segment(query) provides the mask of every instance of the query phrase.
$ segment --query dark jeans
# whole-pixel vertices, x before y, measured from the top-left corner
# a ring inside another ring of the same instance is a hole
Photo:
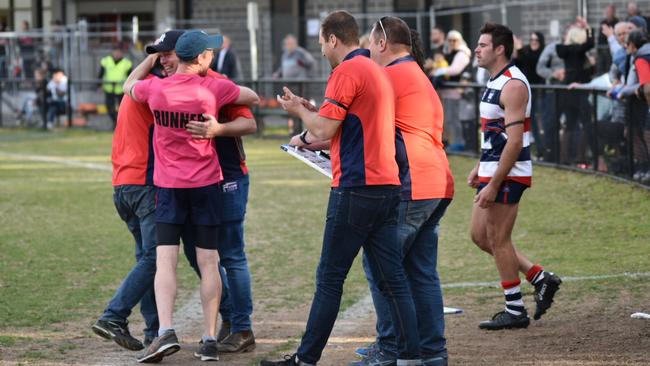
[[[531,130],[533,137],[535,141],[537,156],[543,156],[545,149],[544,141],[541,134],[542,125],[540,116],[542,115],[543,111],[543,92],[538,90],[532,90],[531,107],[531,112],[530,116],[531,120]]]
[[[64,101],[55,101],[53,100],[48,102],[47,107],[47,122],[52,123],[54,122],[58,114],[59,115],[65,113],[66,109],[66,102]]]
[[[251,285],[251,277],[245,252],[244,231],[244,221],[249,189],[249,177],[245,176],[238,179],[223,181],[219,186],[220,215],[222,222],[219,228],[218,250],[220,258],[222,280],[224,289],[221,300],[220,313],[223,320],[231,321],[231,332],[240,332],[252,329],[251,317],[253,309]],[[190,263],[198,273],[195,250],[194,245],[188,245],[189,241],[184,234],[183,240],[185,253]]]
[[[114,321],[126,322],[133,308],[140,301],[140,309],[145,321],[146,327],[144,331],[145,336],[155,337],[159,327],[153,285],[156,268],[155,215],[155,201],[154,186],[125,185],[114,187],[114,202],[118,213],[135,239],[135,251],[136,263],[116,291],[100,319]]]
[[[437,260],[439,223],[451,201],[450,199],[431,199],[427,200],[407,201],[400,202],[398,224],[398,240],[403,249],[403,264],[409,286],[415,303],[420,341],[420,351],[423,358],[440,357],[447,356],[442,292],[437,269]],[[381,293],[369,267],[368,258],[364,253],[363,262],[377,316],[376,328],[377,332],[377,341],[380,348],[386,355],[395,356],[397,349],[395,333],[387,300]]]
[[[356,256],[362,247],[368,258],[369,266],[380,290],[387,298],[396,333],[398,359],[420,359],[419,341],[414,303],[409,291],[401,261],[401,246],[398,242],[397,219],[400,188],[396,186],[365,186],[356,188],[333,188],[330,193],[321,256],[316,275],[316,290],[305,332],[297,352],[299,359],[308,363],[316,364],[320,357],[329,337],[339,311],[344,282]]]
[[[117,114],[118,108],[124,94],[117,94],[105,92],[105,102],[108,113],[113,123],[113,128],[114,130],[117,122]]]
[[[541,116],[544,135],[544,157],[546,161],[555,162],[557,149],[558,149],[557,134],[559,122],[558,123],[556,112],[557,109],[555,92],[560,92],[551,90],[543,93],[542,98],[544,107],[541,111]]]

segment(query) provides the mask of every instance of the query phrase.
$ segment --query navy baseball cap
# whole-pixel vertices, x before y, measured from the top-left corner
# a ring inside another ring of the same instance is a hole
[[[628,22],[632,23],[638,28],[644,31],[645,32],[647,31],[647,27],[648,25],[645,19],[641,16],[634,16],[630,18],[629,17]]]
[[[216,35],[210,36],[203,31],[197,30],[192,30],[186,32],[179,37],[175,47],[176,53],[180,60],[185,61],[189,61],[194,59],[203,52],[208,49],[216,49],[220,48],[223,42],[223,37],[220,35]]]
[[[145,51],[148,54],[152,54],[160,52],[166,52],[174,50],[176,43],[179,38],[186,31],[182,30],[169,30],[162,35],[154,44],[146,46]]]

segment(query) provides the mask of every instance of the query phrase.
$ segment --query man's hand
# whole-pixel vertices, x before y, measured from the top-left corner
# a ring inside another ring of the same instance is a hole
[[[299,147],[304,147],[308,146],[304,144],[300,138],[300,134],[293,136],[290,140],[289,145]]]
[[[555,79],[559,81],[563,81],[565,77],[565,69],[561,68],[563,69],[558,69],[554,71],[553,70],[552,77]]]
[[[522,39],[516,36],[514,36],[514,49],[516,50],[520,50],[522,49],[524,45]]]
[[[283,109],[287,111],[290,114],[299,117],[300,112],[304,109],[307,109],[303,103],[304,98],[294,95],[289,88],[283,86],[284,95],[281,96],[277,95],[277,100]]]
[[[610,26],[607,24],[603,23],[601,26],[601,31],[606,38],[608,38],[613,35],[614,35],[614,28]]]
[[[479,181],[478,172],[478,165],[477,164],[471,171],[468,176],[467,181],[468,186],[472,188],[478,188],[480,183]]]
[[[301,102],[304,107],[311,112],[318,112],[319,109],[309,101],[306,99],[301,97]]]
[[[197,121],[189,121],[186,127],[187,131],[191,134],[192,138],[197,139],[210,139],[220,135],[220,132],[223,128],[218,122],[214,116],[210,114],[202,114],[205,119],[205,122]]]
[[[478,203],[479,207],[485,209],[491,207],[494,203],[497,195],[497,191],[491,184],[487,184],[475,197],[473,202]]]

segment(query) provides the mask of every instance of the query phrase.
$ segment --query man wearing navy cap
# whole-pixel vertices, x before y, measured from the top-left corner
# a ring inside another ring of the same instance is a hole
[[[229,80],[201,77],[206,75],[213,58],[212,49],[220,47],[222,36],[210,36],[201,31],[188,31],[179,37],[175,47],[176,55],[180,61],[176,74],[163,79],[154,78],[143,80],[156,61],[156,57],[150,56],[135,69],[124,85],[127,94],[135,101],[148,104],[153,115],[156,126],[154,130],[154,184],[158,187],[156,209],[157,269],[154,283],[157,307],[160,323],[158,336],[138,359],[138,362],[156,362],[181,349],[172,324],[172,315],[176,292],[176,269],[181,234],[184,224],[189,221],[196,239],[196,249],[197,261],[201,275],[201,295],[204,318],[204,331],[201,343],[195,354],[203,360],[218,360],[215,331],[221,288],[221,281],[217,264],[219,259],[217,251],[220,224],[218,195],[219,183],[224,179],[212,141],[196,139],[185,129],[190,121],[206,122],[208,115],[217,115],[221,107],[227,104],[248,104],[257,103],[258,97],[252,90],[237,86]]]

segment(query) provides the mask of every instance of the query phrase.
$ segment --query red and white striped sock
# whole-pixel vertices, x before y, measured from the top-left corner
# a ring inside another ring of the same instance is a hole
[[[534,264],[527,273],[526,277],[527,281],[533,285],[535,285],[540,281],[544,279],[544,269],[541,265],[537,264]]]

